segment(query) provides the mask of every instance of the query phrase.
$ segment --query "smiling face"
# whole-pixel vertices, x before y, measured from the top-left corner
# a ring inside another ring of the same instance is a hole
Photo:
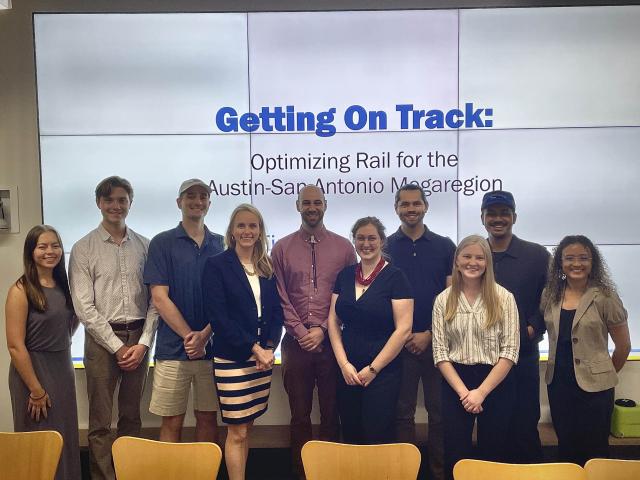
[[[209,194],[205,188],[198,185],[196,185],[191,187],[181,194],[177,201],[178,206],[182,212],[183,219],[187,219],[195,221],[199,221],[205,217],[211,204],[210,198]]]
[[[324,213],[326,209],[326,202],[323,193],[318,187],[312,186],[306,186],[300,193],[299,198],[296,202],[297,209],[300,214],[303,225],[312,230],[322,225]]]
[[[515,213],[509,206],[501,204],[496,204],[488,207],[482,211],[481,220],[489,235],[494,238],[499,239],[511,236],[512,232],[512,227],[516,222],[517,216]]]
[[[462,280],[476,281],[482,278],[486,270],[487,264],[487,260],[484,252],[482,248],[479,244],[470,244],[461,250],[456,257],[456,267],[461,276]]]
[[[357,254],[364,261],[378,261],[381,256],[382,242],[377,230],[373,224],[368,224],[359,228],[356,232],[354,238],[354,243]]]
[[[233,226],[232,235],[235,240],[236,249],[252,249],[256,242],[259,241],[261,233],[259,218],[254,214],[248,211],[239,211],[235,216],[233,220]]]
[[[63,253],[59,238],[58,237],[55,232],[47,231],[39,235],[36,245],[33,251],[33,259],[38,269],[53,270],[61,260]]]
[[[587,281],[592,269],[592,255],[590,250],[585,246],[579,243],[573,243],[564,248],[562,252],[562,270],[568,279],[578,282],[582,282]]]
[[[131,202],[128,192],[123,187],[114,187],[108,195],[99,197],[97,201],[97,205],[101,212],[103,217],[103,222],[115,226],[123,224],[128,214],[130,208]]]
[[[410,228],[422,224],[423,220],[428,208],[424,202],[420,191],[414,190],[407,190],[405,191],[400,191],[398,201],[395,206],[395,210],[402,224]]]

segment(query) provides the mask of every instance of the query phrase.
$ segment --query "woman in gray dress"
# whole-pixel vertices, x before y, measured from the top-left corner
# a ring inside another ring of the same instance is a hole
[[[15,431],[57,430],[63,437],[64,445],[55,480],[79,480],[81,476],[74,374],[70,351],[71,337],[78,324],[73,311],[63,257],[63,248],[58,234],[52,227],[40,225],[31,229],[26,237],[23,256],[24,274],[9,290],[6,305],[6,326],[7,342],[11,360],[9,383]]]

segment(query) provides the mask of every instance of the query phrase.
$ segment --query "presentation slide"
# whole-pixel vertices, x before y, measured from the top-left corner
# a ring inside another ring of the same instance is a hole
[[[231,212],[239,203],[251,202],[263,212],[271,243],[299,228],[300,218],[294,204],[301,186],[314,183],[324,190],[328,202],[326,227],[347,237],[355,219],[371,214],[381,218],[390,234],[400,226],[393,207],[395,191],[409,182],[422,186],[430,204],[425,221],[430,229],[457,241],[472,233],[486,234],[479,218],[482,194],[501,188],[515,193],[518,217],[513,231],[520,237],[552,248],[567,234],[585,234],[600,246],[629,314],[634,352],[640,352],[640,300],[633,275],[640,270],[640,55],[640,6],[383,11],[150,14],[34,14],[44,221],[59,229],[67,251],[102,220],[93,194],[97,182],[110,175],[121,175],[132,182],[136,195],[126,223],[148,238],[176,226],[181,217],[175,201],[180,181],[199,176],[214,190],[206,222],[211,230],[224,234]],[[74,360],[82,361],[84,331],[80,328],[73,343]]]

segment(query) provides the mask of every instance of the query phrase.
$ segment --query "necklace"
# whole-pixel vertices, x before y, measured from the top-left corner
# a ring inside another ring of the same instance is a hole
[[[375,279],[385,265],[385,260],[382,256],[372,272],[365,278],[362,271],[362,262],[358,263],[356,267],[356,278],[357,282],[367,288]]]
[[[250,276],[255,276],[256,274],[252,264],[246,264],[242,264],[242,267],[245,273]],[[251,266],[251,270],[248,269],[247,266]]]

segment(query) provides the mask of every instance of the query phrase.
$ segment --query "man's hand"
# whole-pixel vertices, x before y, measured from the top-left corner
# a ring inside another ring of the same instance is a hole
[[[313,327],[309,329],[307,334],[300,339],[298,341],[301,348],[306,351],[314,351],[321,345],[325,338],[325,335],[323,329],[319,327]]]
[[[148,347],[142,344],[130,346],[123,356],[123,359],[118,361],[118,364],[121,369],[125,371],[132,371],[136,369],[140,364],[143,360],[146,354]]]
[[[405,344],[405,348],[411,353],[415,355],[419,355],[423,353],[428,347],[431,343],[432,339],[432,331],[426,331],[424,332],[417,332],[412,334],[409,339]]]
[[[118,363],[119,363],[124,360],[124,355],[126,354],[130,347],[124,345],[118,349],[115,353],[116,359]]]
[[[209,336],[201,331],[192,331],[184,337],[184,347],[187,355],[190,360],[195,360],[204,357],[206,352],[206,345],[209,340]]]
[[[528,324],[527,329],[528,338],[532,340],[533,338],[534,340],[535,332],[534,328],[530,325],[529,326]]]

